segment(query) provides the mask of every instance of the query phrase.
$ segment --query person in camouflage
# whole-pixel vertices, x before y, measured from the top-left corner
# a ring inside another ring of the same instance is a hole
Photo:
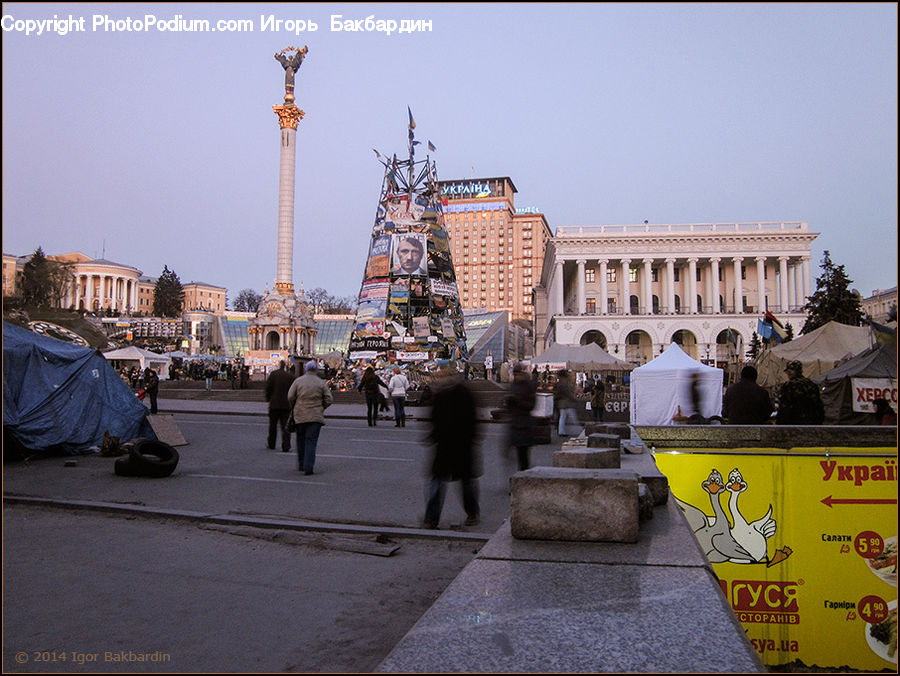
[[[779,391],[779,401],[776,419],[776,424],[783,425],[821,425],[824,420],[824,407],[818,386],[810,380],[802,375],[802,363],[796,360],[789,362],[785,368],[789,380],[782,385]]]

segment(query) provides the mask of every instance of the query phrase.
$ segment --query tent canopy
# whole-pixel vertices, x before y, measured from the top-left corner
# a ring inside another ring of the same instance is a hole
[[[813,380],[822,386],[822,397],[825,408],[825,423],[842,425],[855,424],[875,424],[872,414],[868,409],[872,408],[870,399],[874,398],[873,393],[874,388],[890,388],[894,396],[885,397],[896,410],[897,372],[897,356],[894,346],[877,346],[862,353]]]
[[[125,362],[135,362],[143,369],[149,367],[156,371],[161,380],[168,378],[168,366],[172,360],[168,355],[159,354],[133,346],[127,347],[103,353],[103,357],[110,361]]]
[[[576,370],[599,370],[630,369],[632,364],[614,357],[608,353],[595,343],[589,343],[585,345],[570,345],[555,343],[538,357],[531,360],[532,364],[566,363],[568,368]]]
[[[832,321],[809,333],[766,350],[760,354],[756,367],[759,375],[758,382],[763,387],[773,387],[785,381],[784,368],[789,361],[798,360],[803,364],[803,375],[809,378],[814,378],[832,369],[839,363],[856,355],[869,348],[873,344],[870,327],[855,327]]]
[[[702,364],[685,353],[676,343],[671,343],[659,357],[632,371],[630,386],[630,423],[641,425],[672,425],[680,409],[682,416],[688,417],[695,413],[691,396],[691,384],[695,374],[699,379],[701,409],[698,413],[706,418],[721,415],[723,392],[723,373],[720,369]]]
[[[147,410],[101,355],[90,348],[73,345],[53,338],[42,336],[8,323],[3,322],[3,415],[4,439],[8,433],[24,448],[33,451],[49,451],[75,455],[81,449],[101,444],[106,431],[124,441],[138,437],[156,438],[146,418]]]

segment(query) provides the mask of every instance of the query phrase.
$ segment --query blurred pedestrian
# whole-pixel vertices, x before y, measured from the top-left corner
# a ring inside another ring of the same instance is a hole
[[[554,388],[554,400],[559,414],[558,429],[559,436],[569,436],[569,425],[580,427],[575,407],[575,400],[573,391],[569,379],[569,375],[567,369],[561,369],[558,373],[558,377],[557,382]]]
[[[521,364],[516,364],[513,368],[513,378],[507,403],[510,416],[509,421],[509,444],[517,450],[518,471],[528,470],[530,466],[529,453],[535,437],[535,423],[531,413],[535,406],[536,400],[536,389],[529,374]]]
[[[294,381],[294,374],[287,370],[285,361],[281,359],[278,369],[273,371],[267,379],[265,387],[265,399],[268,403],[269,424],[268,428],[267,445],[268,449],[275,449],[278,430],[281,430],[282,442],[281,446],[282,452],[289,452],[291,447],[291,437],[287,427],[291,411],[291,405],[288,399],[288,393]]]
[[[591,403],[592,417],[595,422],[602,422],[605,412],[606,390],[601,376],[594,383],[590,401]]]
[[[144,382],[145,380],[145,393],[150,397],[150,414],[158,414],[157,399],[159,388],[159,378],[156,372],[148,367],[145,371]]]
[[[426,507],[424,522],[425,528],[438,528],[446,490],[446,482],[461,481],[463,507],[467,515],[464,525],[471,526],[479,524],[480,514],[477,479],[483,473],[477,446],[476,402],[466,382],[450,367],[443,367],[432,397],[431,428],[428,438],[434,445],[434,453],[431,465],[431,477],[427,488]]]
[[[824,407],[818,386],[802,374],[802,363],[798,360],[793,360],[788,363],[785,369],[788,379],[779,389],[779,399],[776,424],[783,425],[821,425],[824,421]]]
[[[369,365],[364,372],[357,389],[365,394],[368,426],[376,426],[377,422],[380,393],[380,387],[385,385],[375,372],[373,367]]]
[[[324,422],[324,410],[333,403],[333,395],[323,380],[318,375],[318,366],[315,360],[310,360],[304,366],[304,375],[295,380],[288,391],[288,400],[291,404],[293,417],[296,428],[297,439],[298,469],[306,475],[313,475],[318,438]]]
[[[690,395],[693,412],[688,419],[688,424],[705,424],[709,421],[702,415],[702,402],[701,377],[699,372],[693,371],[690,377]]]
[[[387,387],[394,404],[395,427],[405,427],[406,416],[405,411],[406,392],[410,385],[406,376],[401,372],[400,368],[395,366],[393,369],[393,375],[390,380]]]
[[[758,371],[754,367],[749,365],[742,368],[740,380],[728,388],[724,396],[723,405],[723,416],[729,424],[756,425],[769,423],[773,409],[769,393],[763,388],[757,384]]]
[[[876,424],[883,426],[897,426],[897,417],[896,413],[887,400],[883,398],[878,398],[873,401],[875,409]]]

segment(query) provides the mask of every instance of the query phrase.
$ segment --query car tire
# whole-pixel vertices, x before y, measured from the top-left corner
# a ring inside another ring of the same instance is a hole
[[[166,477],[172,474],[176,467],[179,460],[179,455],[176,449],[167,443],[156,440],[143,439],[136,442],[129,455],[129,463],[139,475],[156,478]]]

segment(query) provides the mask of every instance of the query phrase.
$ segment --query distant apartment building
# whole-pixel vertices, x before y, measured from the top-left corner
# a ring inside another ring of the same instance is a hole
[[[862,312],[876,322],[884,322],[888,320],[892,310],[896,316],[898,294],[896,286],[886,290],[874,290],[871,296],[861,300],[861,306]]]
[[[182,285],[184,293],[183,311],[203,310],[217,314],[223,313],[226,308],[227,288],[193,281]]]
[[[552,236],[546,219],[537,209],[516,210],[514,196],[517,191],[510,177],[443,180],[439,184],[446,202],[444,209],[444,226],[449,236],[461,306],[463,310],[508,311],[510,319],[533,321],[532,288],[540,277],[546,244]]]

